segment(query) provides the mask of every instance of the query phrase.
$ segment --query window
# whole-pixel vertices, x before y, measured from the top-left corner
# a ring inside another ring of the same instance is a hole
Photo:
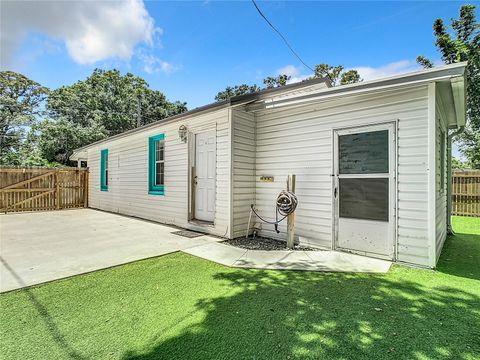
[[[339,216],[346,218],[370,220],[383,221],[389,221],[389,178],[341,178],[339,181],[340,196],[339,205]]]
[[[149,138],[149,194],[163,195],[164,193],[165,160],[165,147],[164,134],[160,134]]]
[[[343,135],[339,137],[339,174],[360,174],[389,173],[389,159],[388,130],[382,130],[380,131],[366,132],[347,135]]]
[[[103,149],[105,150],[101,150],[101,154],[100,175],[100,185],[101,191],[108,191],[108,149]]]

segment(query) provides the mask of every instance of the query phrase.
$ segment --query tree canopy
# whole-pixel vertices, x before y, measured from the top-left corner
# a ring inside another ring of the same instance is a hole
[[[451,19],[450,27],[446,26],[442,19],[436,19],[433,23],[433,34],[435,38],[435,44],[441,55],[441,57],[445,64],[450,64],[464,61],[468,61],[467,70],[467,123],[464,131],[458,138],[461,152],[466,156],[471,167],[480,169],[480,25],[477,21],[475,15],[475,5],[464,5],[460,7],[458,19]],[[421,55],[417,57],[417,62],[426,68],[430,68],[434,66],[433,62]]]
[[[43,115],[43,102],[47,96],[49,91],[47,88],[21,74],[10,71],[0,72],[0,164],[18,163],[22,157],[21,150],[21,146],[24,140],[28,127],[32,125],[37,119]]]
[[[214,99],[217,101],[223,101],[235,96],[253,93],[261,90],[279,87],[287,85],[288,81],[291,80],[291,76],[281,74],[274,77],[267,77],[263,79],[263,88],[255,84],[251,85],[244,84],[240,85],[226,87],[225,90],[218,92]],[[343,65],[333,66],[326,64],[319,64],[315,66],[315,71],[313,75],[304,79],[307,80],[318,78],[328,78],[333,86],[350,84],[362,81],[362,80],[357,70],[351,69],[353,70],[344,71]]]
[[[22,75],[11,72],[2,72],[0,77],[2,142],[0,162],[18,165],[37,161],[39,166],[48,163],[69,164],[68,159],[74,149],[95,141],[123,132],[148,123],[187,111],[186,102],[169,102],[162,92],[150,89],[145,80],[130,73],[123,75],[117,70],[104,70],[96,69],[88,78],[69,86],[64,86],[50,91]],[[28,129],[28,137],[24,136]]]

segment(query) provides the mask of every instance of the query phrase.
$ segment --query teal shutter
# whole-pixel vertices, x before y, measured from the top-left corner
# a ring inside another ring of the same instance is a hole
[[[155,150],[155,144],[157,141],[164,140],[164,134],[158,134],[160,135],[153,136],[149,138],[149,148],[148,155],[149,159],[148,164],[149,162],[148,169],[148,193],[155,195],[164,195],[164,185],[155,185],[155,155],[156,157]]]
[[[108,159],[108,149],[103,149],[105,150],[101,150],[100,167],[100,187],[101,191],[108,191],[108,188],[106,176],[105,172],[107,164],[106,163]]]

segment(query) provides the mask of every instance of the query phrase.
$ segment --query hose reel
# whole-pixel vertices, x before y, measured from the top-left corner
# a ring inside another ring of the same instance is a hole
[[[261,221],[265,223],[274,225],[276,233],[281,233],[278,229],[278,224],[280,223],[290,215],[294,212],[298,204],[298,200],[296,195],[291,191],[286,190],[282,190],[277,197],[276,204],[276,217],[275,221],[270,221],[266,220],[257,213],[255,209],[254,204],[251,204],[251,210]],[[279,215],[282,216],[279,220]],[[247,233],[248,236],[248,230]]]

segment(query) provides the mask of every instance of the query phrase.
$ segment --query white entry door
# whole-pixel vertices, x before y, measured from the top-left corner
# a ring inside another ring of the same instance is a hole
[[[195,219],[211,222],[214,222],[215,210],[216,184],[216,130],[196,134],[195,139]]]
[[[390,259],[394,259],[395,229],[395,128],[393,124],[385,124],[336,131],[334,140],[335,144],[335,182],[334,191],[336,248],[343,250]]]

